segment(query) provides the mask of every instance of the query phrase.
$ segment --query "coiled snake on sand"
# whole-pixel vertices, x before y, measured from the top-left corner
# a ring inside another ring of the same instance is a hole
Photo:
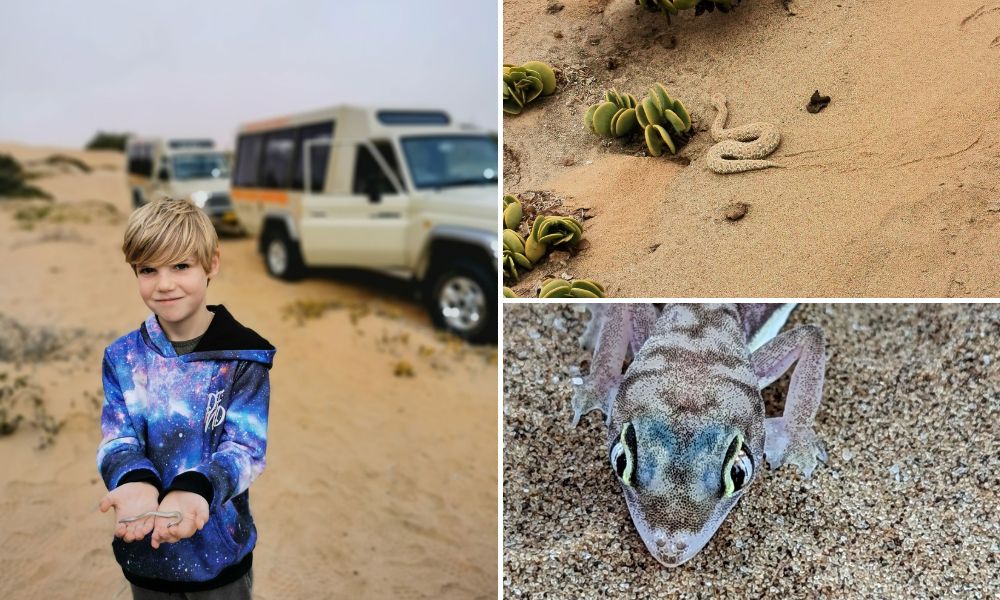
[[[711,100],[718,113],[711,127],[711,136],[718,142],[708,150],[707,165],[712,171],[722,174],[736,173],[772,167],[784,167],[782,165],[763,159],[774,151],[780,143],[781,136],[776,126],[770,123],[759,122],[729,129],[725,128],[728,115],[726,99],[722,94],[714,94]]]

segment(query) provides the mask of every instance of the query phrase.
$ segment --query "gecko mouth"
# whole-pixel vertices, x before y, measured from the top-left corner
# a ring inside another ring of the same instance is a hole
[[[657,550],[654,554],[659,561],[666,566],[671,567],[675,567],[679,566],[688,560],[694,554],[687,552],[689,546],[685,541],[674,539],[669,539],[664,536],[659,536],[655,539]]]
[[[671,568],[678,567],[688,560],[690,556],[685,556],[683,552],[680,552],[676,554],[661,553],[656,557],[661,564]]]

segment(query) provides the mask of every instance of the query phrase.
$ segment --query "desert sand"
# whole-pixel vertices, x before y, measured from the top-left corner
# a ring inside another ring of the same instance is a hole
[[[268,338],[278,349],[273,370],[267,469],[250,489],[260,539],[254,554],[255,597],[264,599],[307,598],[493,598],[497,590],[497,493],[496,348],[475,348],[436,334],[420,306],[405,298],[322,274],[291,285],[268,277],[251,239],[222,239],[222,272],[209,286],[208,302],[225,304],[235,317]],[[113,515],[99,513],[96,505],[105,492],[95,462],[102,397],[100,367],[104,346],[140,324],[148,314],[120,252],[123,223],[131,208],[120,154],[2,144],[0,148],[43,176],[30,182],[54,195],[53,211],[29,230],[17,213],[28,203],[0,200],[0,358],[1,390],[21,375],[31,383],[14,410],[25,417],[14,433],[0,438],[0,598],[131,598],[111,549]],[[87,174],[69,165],[44,166],[36,161],[58,152],[81,159],[94,169]]]
[[[504,1],[503,62],[519,64],[538,59],[556,67],[560,83],[554,95],[531,102],[521,115],[504,115],[505,193],[544,191],[565,199],[567,209],[588,209],[583,231],[590,244],[565,264],[541,263],[514,288],[522,296],[532,296],[543,276],[564,274],[601,281],[615,297],[996,297],[1000,292],[995,262],[1000,246],[1000,2],[989,0],[866,2],[859,0],[746,0],[730,14],[682,12],[669,26],[662,15],[643,11],[633,0]],[[586,129],[583,114],[610,87],[642,98],[659,81],[692,112],[696,134],[676,157],[647,157],[641,134],[609,141]],[[713,142],[708,129],[716,113],[708,99],[716,92],[729,97],[729,127],[761,121],[774,123],[782,133],[781,145],[769,158],[786,168],[720,176],[706,169],[705,154]],[[815,89],[832,98],[830,105],[814,115],[804,110]],[[724,215],[730,204],[749,204],[745,217],[729,222]]]
[[[581,304],[505,305],[504,320],[503,598],[994,598],[1000,582],[996,564],[1000,525],[996,518],[1000,399],[1000,304],[814,304],[798,306],[785,328],[812,323],[822,328],[828,344],[824,392],[815,427],[830,456],[807,480],[792,466],[763,471],[701,552],[679,568],[666,569],[649,554],[630,519],[621,488],[609,463],[604,421],[596,411],[585,416],[578,427],[571,427],[570,380],[587,371],[577,342],[586,320]],[[764,392],[767,416],[779,415],[789,380],[787,375]]]

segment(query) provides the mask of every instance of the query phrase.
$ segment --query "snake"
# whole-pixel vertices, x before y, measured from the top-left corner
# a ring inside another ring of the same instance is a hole
[[[724,95],[715,93],[710,100],[718,113],[711,127],[711,135],[717,143],[708,150],[707,165],[713,171],[720,174],[736,173],[772,167],[784,167],[782,165],[763,159],[774,151],[780,143],[781,137],[778,128],[772,123],[759,122],[729,129],[725,128],[728,115],[727,101]]]
[[[118,523],[128,523],[137,521],[151,516],[176,519],[176,521],[168,524],[168,527],[177,526],[183,519],[181,512],[177,511],[164,512],[160,511],[148,511],[137,516],[118,520]]]

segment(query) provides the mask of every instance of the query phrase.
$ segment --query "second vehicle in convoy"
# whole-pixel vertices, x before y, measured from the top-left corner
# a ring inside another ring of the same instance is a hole
[[[230,155],[216,148],[210,139],[142,137],[132,136],[126,142],[126,162],[128,184],[131,190],[134,208],[141,206],[157,195],[161,195],[173,198],[189,198],[207,214],[220,232],[241,233],[229,195],[230,183]]]

